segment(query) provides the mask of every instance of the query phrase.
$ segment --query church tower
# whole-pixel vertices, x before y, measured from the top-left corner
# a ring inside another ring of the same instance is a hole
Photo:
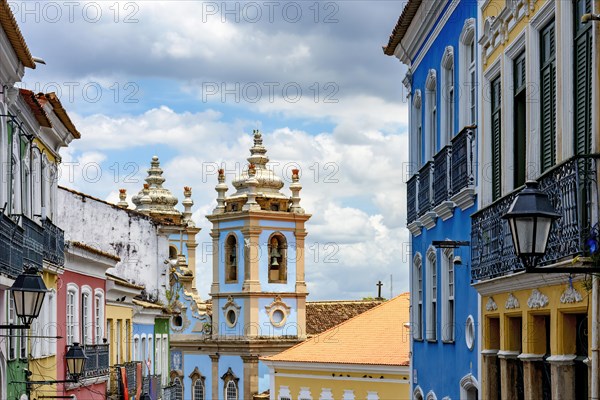
[[[255,130],[247,168],[232,182],[235,192],[227,196],[228,188],[223,170],[219,170],[217,190],[217,206],[207,218],[213,224],[211,234],[213,241],[213,281],[211,286],[213,339],[274,340],[283,338],[301,340],[306,337],[306,322],[305,305],[307,296],[304,267],[305,223],[310,217],[300,206],[299,170],[293,169],[290,183],[291,197],[280,192],[284,185],[284,181],[268,168],[269,158],[260,132]]]

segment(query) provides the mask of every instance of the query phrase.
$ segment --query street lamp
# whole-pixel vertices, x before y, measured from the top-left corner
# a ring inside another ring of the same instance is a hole
[[[11,292],[14,301],[16,314],[21,320],[24,325],[31,326],[32,323],[39,315],[47,289],[42,277],[38,274],[37,269],[31,267],[17,277],[11,288]]]
[[[516,197],[509,210],[502,218],[508,220],[516,255],[520,258],[529,273],[535,268],[536,261],[545,255],[552,222],[562,216],[556,212],[551,204],[547,195],[538,189],[538,183],[535,181],[526,181],[526,186]]]
[[[87,358],[83,349],[78,343],[74,343],[70,347],[65,356],[67,367],[67,371],[70,376],[72,376],[74,381],[77,381],[79,377],[83,375],[85,370],[85,363]]]

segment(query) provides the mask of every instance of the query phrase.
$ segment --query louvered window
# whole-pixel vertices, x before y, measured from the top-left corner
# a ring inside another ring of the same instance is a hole
[[[514,127],[513,136],[514,134],[513,161],[514,176],[513,187],[515,188],[525,184],[526,154],[526,121],[527,115],[526,80],[526,61],[524,50],[514,61],[513,67],[514,89]]]
[[[492,192],[493,200],[500,198],[502,194],[501,189],[501,108],[501,84],[500,77],[498,77],[491,82],[491,111],[492,145]]]
[[[540,64],[541,70],[540,72],[541,82],[540,92],[541,98],[541,172],[545,171],[556,163],[556,80],[555,51],[555,24],[552,20],[540,33]]]
[[[592,54],[592,23],[581,24],[581,15],[591,12],[591,0],[575,0],[573,5],[574,9],[574,111],[574,139],[575,150],[576,154],[586,154],[590,152],[591,146],[591,98],[592,90],[591,86]]]

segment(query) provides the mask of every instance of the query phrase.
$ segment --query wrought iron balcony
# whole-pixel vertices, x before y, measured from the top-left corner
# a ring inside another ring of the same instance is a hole
[[[434,195],[433,202],[433,206],[437,206],[442,202],[449,199],[452,193],[450,185],[450,159],[452,152],[452,147],[448,145],[443,148],[434,156],[433,179],[433,191]]]
[[[64,256],[64,231],[52,223],[50,219],[47,218],[42,220],[42,226],[44,230],[44,246],[43,259],[58,266],[64,266],[65,261]]]
[[[4,214],[0,212],[0,272],[10,278],[15,279],[23,270],[23,242],[24,230],[10,218]]]
[[[85,354],[87,357],[83,378],[94,378],[108,375],[110,370],[109,359],[109,344],[100,344],[96,345],[83,345]]]
[[[417,197],[418,181],[419,175],[415,174],[408,180],[407,185],[407,223],[409,224],[415,221],[417,217],[418,208],[417,207]]]
[[[565,259],[584,254],[584,241],[592,226],[592,205],[596,206],[598,188],[596,179],[597,163],[597,156],[578,156],[570,159],[550,169],[538,179],[540,189],[547,194],[553,206],[561,216],[552,225],[546,253],[538,265],[547,265]],[[476,213],[472,217],[471,245],[472,259],[472,280],[481,280],[488,279],[524,269],[514,252],[511,234],[506,220],[499,218],[506,213],[520,190],[519,188]]]
[[[475,180],[473,164],[474,152],[474,142],[475,132],[473,127],[466,127],[457,135],[452,140],[451,171],[451,190],[453,194],[457,194],[463,189],[474,185]]]
[[[44,241],[44,232],[42,227],[32,220],[22,214],[21,218],[24,231],[23,242],[23,265],[26,267],[34,267],[41,270],[43,265]]]
[[[419,205],[418,212],[419,217],[431,209],[432,205],[433,197],[432,182],[433,184],[433,167],[434,165],[432,161],[429,161],[420,169],[419,174],[418,202]]]

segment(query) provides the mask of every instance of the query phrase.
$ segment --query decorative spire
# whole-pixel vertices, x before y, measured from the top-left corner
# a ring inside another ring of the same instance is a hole
[[[292,169],[292,184],[290,184],[290,190],[292,191],[292,195],[291,199],[292,203],[291,208],[291,212],[302,214],[304,213],[304,209],[300,207],[299,203],[301,199],[299,194],[303,186],[299,182],[299,169]]]
[[[137,210],[157,218],[167,220],[178,224],[181,220],[181,212],[174,208],[179,200],[167,189],[162,187],[165,181],[158,157],[154,156],[151,162],[151,166],[148,170],[148,175],[145,181],[144,189],[131,199]]]
[[[225,178],[224,169],[218,169],[218,183],[215,187],[215,191],[216,190],[218,194],[217,201],[217,207],[213,211],[214,214],[222,214],[225,210],[225,204],[224,206],[225,198],[225,193],[227,192],[228,188],[225,182]]]
[[[247,159],[250,164],[254,164],[260,169],[266,169],[266,165],[269,161],[269,158],[265,155],[267,151],[263,144],[262,135],[258,129],[253,130],[254,142],[254,146],[250,150],[251,156]]]
[[[192,191],[191,187],[186,186],[184,189],[184,199],[182,203],[184,207],[183,218],[183,222],[189,227],[195,227],[195,224],[192,218],[193,213],[192,210],[194,203],[191,197],[192,195]]]
[[[118,206],[125,209],[129,207],[129,205],[127,201],[126,200],[127,196],[126,189],[119,189],[119,197],[120,201],[117,203],[117,207]]]
[[[260,207],[256,201],[256,189],[259,182],[256,178],[256,166],[251,163],[248,167],[248,174],[249,178],[246,180],[246,184],[249,190],[247,194],[247,200],[242,209],[243,210],[260,210]]]

